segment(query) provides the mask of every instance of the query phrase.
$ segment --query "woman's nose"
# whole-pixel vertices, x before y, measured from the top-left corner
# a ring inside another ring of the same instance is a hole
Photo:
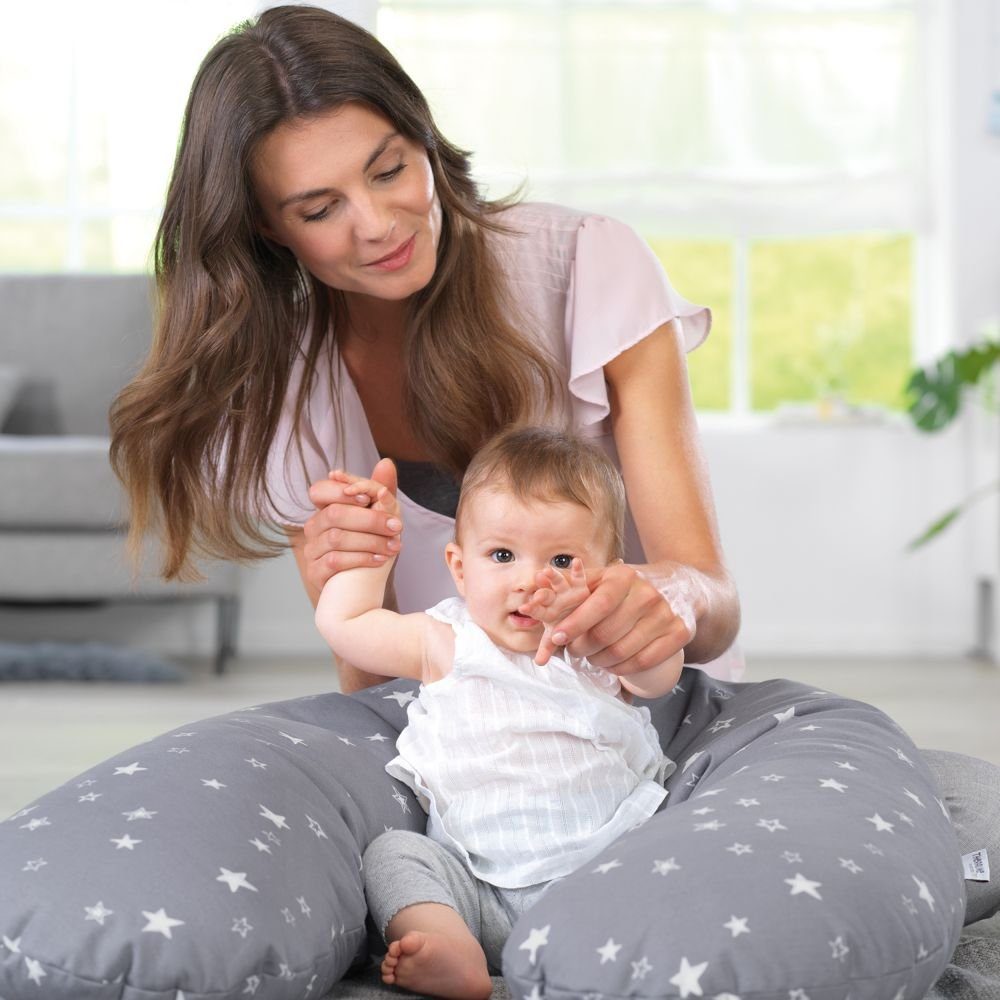
[[[395,227],[395,212],[387,205],[383,204],[377,196],[369,194],[355,202],[354,211],[354,221],[355,231],[359,239],[368,242],[383,242],[389,239]]]

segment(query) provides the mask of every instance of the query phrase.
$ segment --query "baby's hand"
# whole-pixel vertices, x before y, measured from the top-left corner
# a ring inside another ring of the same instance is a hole
[[[329,472],[329,479],[344,485],[343,493],[347,497],[353,497],[359,506],[368,507],[397,517],[401,514],[397,496],[383,484],[374,479],[357,476],[339,469]]]
[[[550,565],[536,575],[536,590],[518,610],[522,614],[531,616],[544,624],[544,631],[534,662],[543,666],[559,646],[551,640],[552,626],[569,614],[585,600],[590,594],[582,561],[578,558],[574,558],[568,570],[561,572]]]

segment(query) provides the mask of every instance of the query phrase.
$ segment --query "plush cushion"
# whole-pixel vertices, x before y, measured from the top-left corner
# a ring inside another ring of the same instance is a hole
[[[813,1000],[921,998],[947,964],[962,926],[964,891],[957,843],[923,761],[900,729],[873,708],[787,682],[725,685],[689,668],[676,692],[651,706],[666,752],[678,762],[664,809],[582,869],[554,885],[515,927],[504,954],[504,973],[516,997],[693,997]],[[371,839],[388,827],[422,830],[424,819],[409,791],[383,774],[415,685],[401,680],[348,698],[336,694],[284,702],[196,723],[127,752],[79,777],[0,825],[0,998],[123,998],[137,1000],[318,997],[368,952],[359,857]]]

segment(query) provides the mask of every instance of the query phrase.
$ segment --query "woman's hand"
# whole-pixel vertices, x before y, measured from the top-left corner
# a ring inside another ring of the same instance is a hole
[[[401,545],[402,522],[398,514],[396,469],[390,458],[377,463],[369,479],[353,476],[340,470],[332,471],[327,478],[310,486],[309,497],[318,510],[303,526],[305,540],[303,548],[306,582],[319,593],[328,579],[336,573],[356,567],[375,567],[398,555]],[[385,497],[374,504],[377,490],[386,489]]]
[[[556,646],[565,645],[572,655],[585,657],[592,663],[617,675],[627,675],[652,668],[666,661],[685,647],[695,637],[695,608],[699,584],[695,579],[683,582],[675,576],[660,578],[649,577],[632,566],[619,562],[606,567],[588,581],[590,595],[570,615],[552,626],[551,640]]]

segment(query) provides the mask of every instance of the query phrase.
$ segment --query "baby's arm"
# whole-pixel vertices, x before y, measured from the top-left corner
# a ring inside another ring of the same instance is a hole
[[[318,629],[336,655],[362,670],[383,675],[427,680],[448,671],[439,661],[442,645],[433,634],[439,624],[424,613],[403,614],[383,608],[386,586],[395,559],[389,559],[383,565],[371,568],[359,567],[335,573],[325,584],[316,607],[315,620]],[[399,516],[398,502],[387,488],[376,482],[340,474],[339,478],[351,481],[348,490],[359,496],[367,496],[371,506]]]

